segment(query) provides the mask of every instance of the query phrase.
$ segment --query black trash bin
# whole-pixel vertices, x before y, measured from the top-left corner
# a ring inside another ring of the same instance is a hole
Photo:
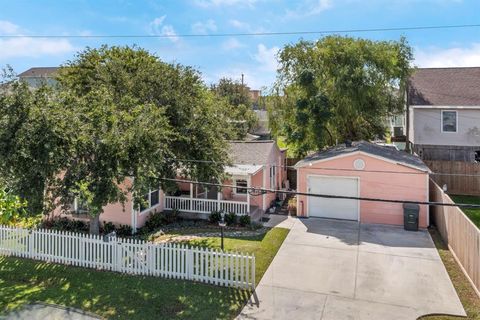
[[[418,231],[419,213],[419,205],[417,204],[404,203],[403,205],[404,213],[404,228],[405,230],[414,231]]]

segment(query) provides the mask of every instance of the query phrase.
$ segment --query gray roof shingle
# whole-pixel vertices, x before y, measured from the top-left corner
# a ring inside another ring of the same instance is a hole
[[[298,162],[295,166],[300,167],[307,165],[312,162],[320,160],[326,159],[359,151],[369,154],[387,159],[419,170],[428,172],[429,169],[420,158],[403,151],[399,151],[389,147],[382,146],[372,143],[364,141],[360,141],[358,142],[354,142],[351,147],[347,147],[344,145],[331,148],[311,155]]]
[[[33,67],[23,72],[18,75],[20,78],[31,77],[53,77],[59,68],[60,67]]]
[[[269,157],[272,151],[276,147],[276,142],[271,140],[258,140],[254,141],[229,141],[230,151],[230,156],[233,164],[256,164],[261,165],[269,163]]]
[[[408,93],[410,105],[423,105],[456,106],[480,106],[480,67],[464,67],[460,68],[418,68],[413,74],[410,79]]]

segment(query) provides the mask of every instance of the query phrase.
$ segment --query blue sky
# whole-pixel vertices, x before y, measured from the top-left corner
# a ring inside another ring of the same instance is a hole
[[[476,0],[309,0],[299,1],[277,0],[199,0],[184,1],[124,0],[55,0],[30,1],[22,0],[0,0],[0,35],[101,35],[202,34],[334,30],[433,25],[480,24],[480,1]],[[136,44],[149,50],[168,62],[176,62],[192,66],[201,71],[206,82],[211,83],[224,76],[239,79],[244,72],[246,81],[253,89],[271,85],[275,77],[276,62],[275,53],[286,44],[296,42],[302,37],[306,39],[317,39],[319,35],[284,36],[218,37],[186,38],[113,39],[31,38],[0,38],[0,65],[11,64],[18,73],[33,66],[56,66],[74,57],[75,52],[87,46],[95,47],[105,43],[113,45],[129,45]],[[404,34],[414,49],[417,66],[480,66],[480,28],[391,32],[354,33],[350,35],[378,39],[397,39]]]

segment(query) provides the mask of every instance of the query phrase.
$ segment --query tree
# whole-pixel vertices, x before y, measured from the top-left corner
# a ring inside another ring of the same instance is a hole
[[[2,186],[0,186],[0,225],[10,225],[14,224],[20,220],[26,216],[26,209],[25,211],[26,204],[24,200],[8,191]]]
[[[215,94],[219,100],[223,100],[228,104],[227,113],[232,128],[232,135],[229,139],[243,139],[249,131],[253,129],[257,123],[258,119],[255,113],[252,109],[253,102],[250,96],[248,87],[240,82],[227,78],[221,78],[218,83],[211,86],[211,89]]]
[[[149,188],[169,187],[161,178],[175,177],[179,169],[192,178],[204,181],[217,180],[223,173],[223,167],[227,160],[225,138],[229,133],[224,111],[215,103],[213,97],[201,80],[199,74],[189,67],[164,63],[147,51],[134,47],[102,47],[98,49],[88,48],[77,55],[75,59],[64,65],[57,76],[62,105],[72,117],[68,119],[75,130],[74,139],[70,145],[71,155],[57,184],[57,191],[66,209],[75,197],[80,198],[86,206],[91,217],[90,232],[98,233],[100,216],[105,205],[115,202],[124,202],[128,192],[132,192],[138,206]],[[215,163],[190,162],[183,159],[211,160]]]
[[[11,70],[4,73],[3,90],[0,94],[0,174],[2,178],[2,183],[14,194],[18,195],[28,203],[27,210],[30,215],[36,215],[49,212],[52,208],[47,200],[49,190],[61,168],[65,166],[68,155],[73,129],[67,120],[66,110],[59,104],[52,89],[44,86],[36,90],[30,90],[27,85],[16,80]]]
[[[411,49],[403,38],[398,41],[377,41],[341,36],[328,36],[314,42],[301,41],[296,44],[285,46],[278,55],[280,66],[275,89],[283,94],[270,101],[268,109],[271,126],[275,135],[285,137],[295,155],[304,156],[309,150],[320,150],[326,146],[333,145],[337,141],[371,139],[376,136],[383,136],[385,131],[384,124],[385,117],[402,109],[404,105],[404,91],[407,79],[410,73]]]

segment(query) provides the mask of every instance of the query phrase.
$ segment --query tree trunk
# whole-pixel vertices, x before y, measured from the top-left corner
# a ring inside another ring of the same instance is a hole
[[[90,234],[93,234],[98,235],[100,232],[100,214],[98,214],[93,217],[91,217],[90,222],[89,230]]]

